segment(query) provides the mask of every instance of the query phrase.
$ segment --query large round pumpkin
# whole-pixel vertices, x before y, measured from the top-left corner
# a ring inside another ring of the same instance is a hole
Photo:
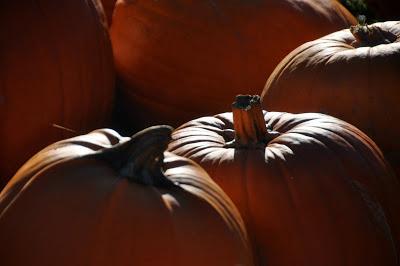
[[[244,218],[258,256],[257,260],[260,265],[332,266],[343,265],[361,266],[366,265],[398,265],[400,237],[400,184],[388,167],[376,145],[364,134],[348,123],[326,115],[314,113],[297,114],[277,112],[261,112],[259,97],[249,97],[239,98],[234,106],[233,113],[225,113],[193,120],[176,129],[169,147],[172,152],[193,159],[202,165],[210,175],[232,199]]]
[[[360,32],[356,33],[356,27],[352,31],[357,35],[353,36],[349,29],[333,33],[319,39],[304,44],[293,51],[283,60],[279,64],[269,78],[264,89],[262,97],[264,106],[272,110],[292,112],[322,112],[342,119],[356,126],[366,133],[385,151],[400,151],[400,141],[398,137],[400,133],[400,108],[398,102],[399,98],[400,68],[400,22],[385,22],[370,25],[366,31],[366,36],[361,36],[364,27],[359,28]],[[356,36],[361,39],[357,41]]]
[[[108,129],[96,130],[89,134],[61,141],[50,146],[38,153],[21,168],[0,194],[0,254],[2,265],[29,266],[44,265],[92,265],[100,266],[141,265],[145,266],[174,265],[216,265],[252,265],[251,251],[247,243],[247,235],[238,211],[219,187],[210,179],[205,171],[192,161],[169,153],[164,154],[172,129],[163,125],[141,131],[131,138],[120,137],[115,131]]]
[[[341,5],[336,1],[328,0],[266,0],[248,1],[238,0],[192,1],[183,0],[175,1],[135,1],[119,0],[116,5],[110,31],[117,73],[120,79],[122,113],[126,113],[134,124],[142,126],[161,123],[177,125],[199,116],[222,112],[237,93],[260,93],[266,79],[278,62],[289,52],[300,44],[336,30],[344,28],[355,22],[354,17]],[[204,108],[204,102],[199,99],[207,99],[207,108]]]
[[[40,149],[57,140],[103,126],[109,118],[113,99],[114,75],[111,45],[105,24],[100,2],[93,0],[86,1],[78,0],[58,1],[50,0],[42,1],[1,1],[0,6],[0,115],[1,122],[0,133],[0,187],[3,187],[6,182],[24,162]]]

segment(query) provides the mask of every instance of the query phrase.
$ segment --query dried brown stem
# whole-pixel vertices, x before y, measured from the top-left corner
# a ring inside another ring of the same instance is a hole
[[[251,148],[264,146],[279,134],[276,132],[267,130],[261,105],[260,98],[258,95],[238,95],[235,102],[232,104],[233,120],[234,122],[235,138],[233,142],[226,145],[229,146],[234,146],[237,148]]]
[[[157,186],[164,186],[173,184],[170,180],[165,177],[163,169],[164,153],[171,138],[172,128],[169,126],[155,126],[144,129],[132,136],[130,140],[105,150],[99,152],[96,158],[105,160],[110,163],[111,166],[119,172],[121,176],[125,177],[132,181],[146,185]]]
[[[350,31],[353,35],[356,40],[352,44],[352,46],[357,47],[370,47],[382,44],[388,44],[396,41],[397,37],[395,34],[385,31],[378,27],[373,25],[371,26],[363,25],[350,26]]]

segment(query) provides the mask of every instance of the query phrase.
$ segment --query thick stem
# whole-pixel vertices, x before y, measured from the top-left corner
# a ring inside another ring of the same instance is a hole
[[[397,37],[396,35],[390,32],[382,30],[381,28],[373,25],[372,26],[364,25],[358,25],[350,27],[350,31],[353,35],[356,40],[350,45],[357,47],[370,47],[382,44],[387,44],[392,43],[396,41]]]
[[[173,129],[169,126],[155,126],[144,129],[132,136],[130,140],[108,149],[106,149],[97,154],[97,158],[105,160],[116,170],[120,173],[120,175],[127,178],[132,181],[146,185],[157,186],[163,186],[172,185],[171,181],[165,177],[163,168],[164,160],[164,153],[171,138],[171,134]]]
[[[251,148],[264,146],[280,133],[273,131],[267,129],[264,118],[261,105],[260,96],[256,95],[238,95],[235,102],[232,104],[233,120],[235,134],[235,138],[233,142],[226,145],[231,146],[233,145],[237,148]]]

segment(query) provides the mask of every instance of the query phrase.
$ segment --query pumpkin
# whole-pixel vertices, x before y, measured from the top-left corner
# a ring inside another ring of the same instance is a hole
[[[61,141],[47,147],[25,163],[0,194],[0,255],[4,265],[142,265],[253,265],[245,228],[238,212],[230,200],[201,167],[188,159],[165,152],[172,130],[169,126],[156,126],[142,131],[130,138],[121,136],[111,129],[100,129],[85,135]]]
[[[165,123],[176,126],[195,117],[222,112],[237,93],[260,93],[266,79],[278,62],[290,51],[304,42],[356,23],[355,19],[338,1],[324,0],[260,0],[256,1],[228,0],[206,1],[133,1],[121,0],[116,3],[110,32],[114,56],[114,60],[121,90],[121,113],[126,115],[123,119],[140,128],[150,125]],[[197,99],[207,99],[207,109],[203,102]]]
[[[333,117],[316,113],[304,113],[298,114],[262,111],[259,96],[238,96],[231,112],[196,119],[182,125],[174,131],[168,151],[196,160],[224,190],[237,206],[245,222],[252,240],[258,265],[334,266],[341,265],[398,265],[400,230],[400,185],[376,145],[364,134],[351,125]]]
[[[83,1],[79,0],[57,1],[46,0],[44,1],[3,1],[0,5],[0,117],[1,121],[0,134],[0,145],[2,149],[0,156],[0,187],[2,188],[20,166],[34,154],[52,142],[106,125],[111,112],[114,90],[114,75],[111,45],[105,24],[100,2],[96,0]]]
[[[294,50],[281,61],[269,78],[263,91],[262,97],[264,106],[274,110],[290,112],[322,112],[342,119],[358,127],[374,140],[380,148],[387,152],[400,151],[400,143],[397,139],[400,134],[400,127],[397,123],[400,119],[400,109],[398,105],[400,78],[398,74],[400,67],[400,22],[392,22],[374,23],[369,26],[359,26],[355,28],[342,30],[313,41],[305,43]]]

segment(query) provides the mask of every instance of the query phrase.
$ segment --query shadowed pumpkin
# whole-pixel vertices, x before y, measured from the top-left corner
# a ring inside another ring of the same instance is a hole
[[[295,47],[307,41],[356,23],[355,19],[338,1],[324,0],[259,0],[169,1],[137,1],[119,0],[115,7],[113,21],[110,31],[117,74],[120,80],[122,113],[139,128],[150,125],[165,123],[176,126],[186,121],[204,115],[223,112],[234,96],[239,93],[260,93],[266,79],[280,60]],[[207,99],[207,109],[203,102],[197,99]]]
[[[22,164],[41,149],[58,140],[76,135],[76,132],[85,133],[99,127],[105,126],[111,116],[111,112],[114,92],[114,71],[111,46],[100,2],[96,0],[70,0],[64,1],[45,0],[41,1],[1,1],[0,6],[0,125],[0,189],[4,186]]]
[[[400,67],[400,22],[391,21],[364,26],[359,26],[333,33],[319,39],[303,44],[294,50],[281,61],[269,78],[262,93],[263,106],[273,110],[292,112],[320,112],[340,118],[356,126],[373,139],[384,152],[400,151],[400,126],[398,122],[400,118],[400,110],[398,102],[400,95],[399,87],[400,79],[399,73]]]
[[[368,25],[359,25],[346,30],[333,33],[319,39],[303,44],[294,50],[281,61],[269,78],[266,84],[262,95],[264,106],[272,110],[292,112],[320,112],[338,117],[358,127],[376,142],[395,169],[400,181],[400,127],[398,122],[400,118],[400,109],[398,101],[400,97],[399,85],[400,81],[400,21],[390,21]]]
[[[376,145],[363,133],[344,121],[323,114],[311,113],[296,114],[279,112],[262,112],[259,96],[238,96],[231,113],[225,113],[193,120],[181,126],[174,131],[169,147],[170,151],[197,161],[224,190],[228,194],[240,211],[249,231],[255,249],[256,261],[260,265],[334,266],[341,265],[398,265],[400,230],[400,203],[398,199],[400,184],[394,176]]]
[[[34,156],[21,168],[0,194],[0,255],[3,265],[108,265],[202,265],[252,265],[251,254],[247,241],[247,235],[239,213],[229,199],[200,166],[188,159],[164,152],[170,139],[171,128],[163,125],[143,130],[131,138],[121,137],[115,131],[108,129],[97,130],[85,135],[61,141],[51,145]]]

